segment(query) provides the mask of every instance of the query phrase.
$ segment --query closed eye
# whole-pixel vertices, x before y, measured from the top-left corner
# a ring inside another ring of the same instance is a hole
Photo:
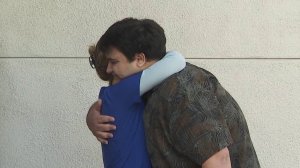
[[[115,60],[109,60],[109,63],[113,65],[117,64],[119,61]]]

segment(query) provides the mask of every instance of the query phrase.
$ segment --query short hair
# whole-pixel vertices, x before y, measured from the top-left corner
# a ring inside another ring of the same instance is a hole
[[[108,74],[106,71],[108,63],[108,61],[106,57],[101,51],[97,50],[97,49],[95,45],[91,45],[93,46],[90,46],[88,51],[89,51],[90,56],[94,61],[94,65],[97,73],[100,78],[104,81],[109,81],[109,83],[111,83],[113,78],[112,74]]]
[[[109,27],[107,31],[102,35],[96,46],[96,49],[101,52],[106,54],[113,47],[117,49],[124,54],[129,62],[133,61],[135,54],[140,53],[145,53],[146,59],[151,60],[158,60],[162,58],[166,53],[166,39],[163,28],[158,24],[154,21],[150,19],[145,19],[125,18],[125,19],[118,21]]]

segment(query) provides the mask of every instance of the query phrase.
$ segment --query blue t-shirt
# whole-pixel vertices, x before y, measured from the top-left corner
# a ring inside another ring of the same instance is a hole
[[[105,168],[151,168],[151,163],[148,155],[146,146],[144,128],[143,119],[144,103],[140,95],[140,82],[142,71],[126,78],[122,80],[118,83],[107,87],[102,87],[99,94],[99,98],[102,99],[102,115],[109,115],[115,117],[115,121],[114,123],[118,129],[113,133],[114,137],[109,140],[109,144],[102,144],[103,161]]]

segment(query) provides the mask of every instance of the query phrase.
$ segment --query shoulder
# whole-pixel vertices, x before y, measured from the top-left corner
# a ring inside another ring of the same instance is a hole
[[[137,81],[139,82],[142,74],[143,72],[144,71],[139,71],[141,72],[138,72],[127,77],[123,79],[118,83],[115,85],[119,85],[117,84],[122,85],[123,84],[124,86],[124,84],[132,82]]]
[[[118,97],[122,95],[139,95],[139,90],[140,80],[142,72],[137,72],[139,73],[134,74],[123,79],[120,82],[110,86],[101,88],[100,95],[105,95],[111,97]]]
[[[138,86],[139,85],[141,76],[143,71],[136,73],[125,78],[120,81],[120,82],[110,86],[110,88],[119,88],[123,89],[125,87],[136,86],[136,85]]]
[[[190,91],[191,93],[196,90],[198,91],[202,91],[207,90],[213,91],[218,88],[219,83],[218,79],[210,72],[202,68],[192,64],[188,63],[187,63],[186,67],[181,71],[180,72],[175,74],[166,80],[160,85],[158,90],[168,90],[172,91],[172,87],[175,90],[179,91],[183,91],[185,92]]]

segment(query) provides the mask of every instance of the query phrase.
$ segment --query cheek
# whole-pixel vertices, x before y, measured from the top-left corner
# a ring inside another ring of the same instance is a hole
[[[114,72],[118,75],[122,76],[124,73],[125,72],[126,72],[124,67],[122,66],[115,66],[114,68]]]

